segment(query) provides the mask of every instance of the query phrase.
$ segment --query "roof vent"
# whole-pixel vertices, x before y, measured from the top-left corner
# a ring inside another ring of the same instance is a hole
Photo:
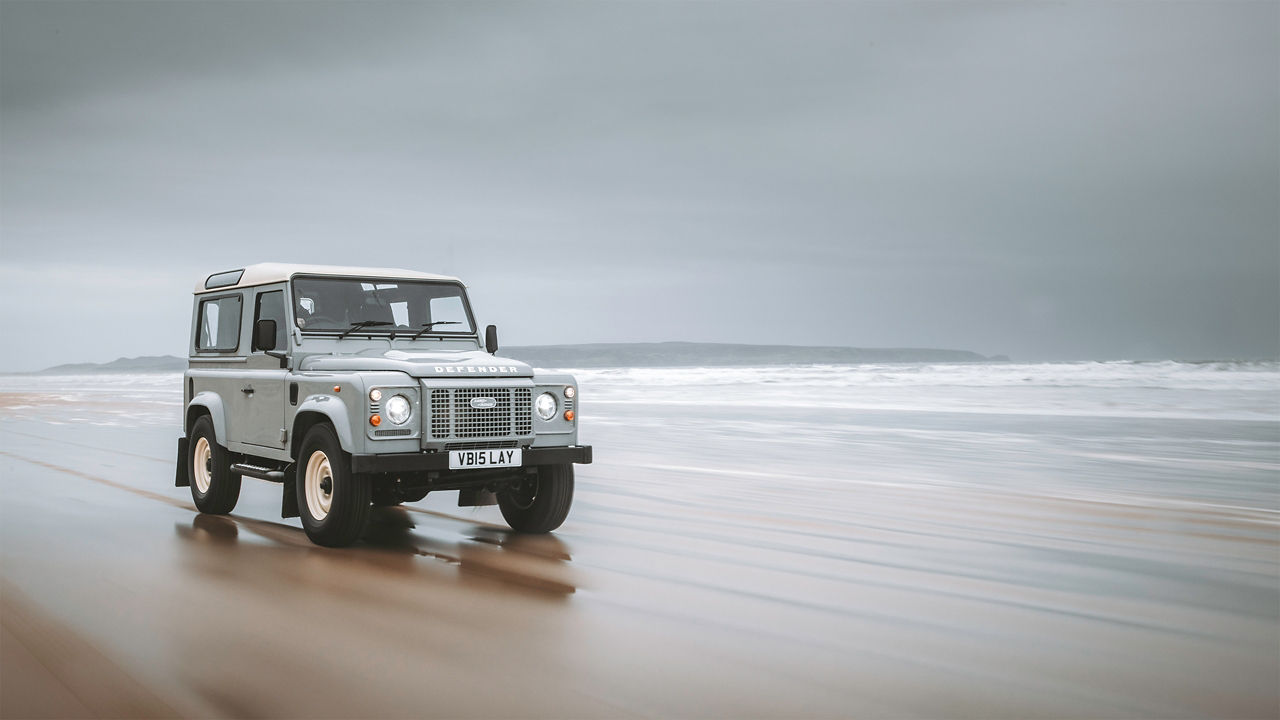
[[[239,283],[244,272],[243,268],[231,271],[228,271],[211,275],[207,279],[204,285],[205,289],[214,289],[224,287],[233,286]]]

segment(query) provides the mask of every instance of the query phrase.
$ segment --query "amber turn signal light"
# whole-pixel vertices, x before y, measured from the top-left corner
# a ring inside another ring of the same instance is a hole
[[[567,410],[564,414],[564,419],[567,421],[572,421],[575,416],[574,410]]]
[[[375,414],[370,417],[369,421],[372,426],[379,426],[381,423],[381,418],[379,414]]]

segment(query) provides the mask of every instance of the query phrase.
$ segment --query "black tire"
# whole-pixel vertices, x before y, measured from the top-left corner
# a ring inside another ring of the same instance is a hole
[[[196,507],[203,513],[218,515],[230,513],[237,504],[241,486],[241,476],[230,471],[231,460],[228,451],[217,443],[211,419],[206,415],[198,418],[192,426],[188,446],[188,461],[187,466],[191,493]],[[204,467],[198,467],[196,462],[201,462]],[[197,455],[203,456],[203,460],[198,460]]]
[[[518,532],[536,534],[546,533],[559,528],[566,518],[572,502],[574,487],[574,472],[572,463],[539,466],[537,474],[508,489],[498,493],[497,498],[501,513],[511,527]]]
[[[326,547],[344,547],[356,541],[364,529],[371,508],[371,484],[368,477],[351,473],[350,455],[343,451],[333,429],[328,424],[318,424],[309,430],[303,440],[297,462],[296,490],[299,514],[305,532],[312,542]],[[308,490],[309,473],[313,473],[313,486]]]

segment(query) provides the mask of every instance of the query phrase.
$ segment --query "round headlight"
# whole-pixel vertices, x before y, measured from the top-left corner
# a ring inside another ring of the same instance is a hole
[[[570,399],[574,398],[576,394],[576,390],[574,386],[566,386],[564,390],[564,396]]]
[[[539,417],[544,420],[549,420],[553,418],[557,411],[557,403],[555,397],[550,393],[543,393],[537,399],[535,403],[535,408]]]
[[[393,424],[400,425],[405,423],[410,417],[412,408],[409,400],[402,395],[396,395],[385,402],[384,411],[387,417]]]

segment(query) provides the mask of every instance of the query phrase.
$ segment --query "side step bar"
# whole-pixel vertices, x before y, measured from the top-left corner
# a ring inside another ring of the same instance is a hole
[[[281,470],[274,470],[267,468],[241,463],[230,465],[230,471],[238,474],[275,482],[283,482],[285,478],[285,473]]]

